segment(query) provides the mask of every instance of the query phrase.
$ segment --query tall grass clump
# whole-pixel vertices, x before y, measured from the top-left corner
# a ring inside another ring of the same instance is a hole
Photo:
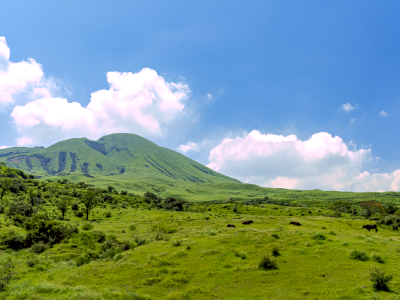
[[[265,270],[274,270],[278,269],[278,265],[275,259],[273,259],[268,256],[263,256],[258,265],[260,269]]]
[[[378,268],[373,268],[370,274],[370,281],[374,282],[373,283],[373,288],[378,291],[389,291],[388,283],[393,279],[393,275],[385,275],[385,271],[382,270]]]
[[[312,239],[317,240],[326,240],[326,236],[324,234],[320,233],[315,233],[312,237]]]
[[[369,260],[369,258],[366,252],[361,250],[353,250],[350,254],[350,258],[356,260],[365,261]]]
[[[384,260],[380,255],[376,254],[372,254],[372,259],[377,262],[382,264],[386,262]]]

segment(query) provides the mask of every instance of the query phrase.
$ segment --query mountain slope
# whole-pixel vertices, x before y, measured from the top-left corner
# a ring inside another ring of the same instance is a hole
[[[71,139],[59,142],[47,148],[36,147],[32,148],[8,148],[0,151],[0,161],[6,162],[8,166],[19,169],[41,177],[56,176],[65,176],[76,177],[84,176],[90,178],[101,178],[105,176],[117,176],[121,179],[121,174],[124,179],[133,178],[145,178],[157,181],[170,181],[170,179],[196,183],[239,183],[239,181],[218,173],[195,161],[190,159],[179,153],[159,146],[137,135],[131,134],[112,134],[93,141],[85,138]]]

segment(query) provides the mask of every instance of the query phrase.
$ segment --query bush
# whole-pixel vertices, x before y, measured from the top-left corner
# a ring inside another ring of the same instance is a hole
[[[92,260],[91,258],[85,255],[85,256],[78,257],[76,261],[77,268],[78,267],[88,263]]]
[[[30,250],[31,252],[36,253],[36,254],[41,253],[48,249],[48,245],[47,245],[42,242],[38,242],[38,243],[32,245],[31,249]]]
[[[235,256],[240,258],[242,259],[246,259],[246,253],[242,251],[235,251]]]
[[[276,260],[272,259],[268,256],[264,256],[259,263],[259,268],[263,270],[273,270],[278,269],[278,266]]]
[[[79,204],[76,202],[75,202],[71,204],[71,209],[75,211],[78,211],[79,207]]]
[[[275,234],[275,233],[270,236],[276,239],[280,239],[279,238],[278,234]]]
[[[146,243],[146,239],[145,237],[137,236],[135,238],[135,242],[137,246],[145,245]]]
[[[385,262],[383,258],[379,255],[375,254],[372,254],[372,259],[377,262],[383,264]]]
[[[9,260],[8,262],[2,263],[2,265],[0,267],[0,292],[6,291],[9,283],[13,276],[12,270],[14,266],[13,265]]]
[[[26,239],[26,246],[30,246],[41,241],[42,242],[50,245],[58,243],[65,238],[69,238],[73,234],[78,232],[77,227],[69,226],[65,225],[62,223],[52,219],[48,215],[42,214],[38,214],[28,219],[25,223],[25,227],[28,232]]]
[[[75,214],[76,217],[81,218],[85,215],[84,214],[82,211],[77,211]]]
[[[350,254],[350,258],[355,260],[366,261],[370,259],[365,251],[357,250],[353,250]]]
[[[83,230],[89,230],[93,229],[93,225],[89,223],[85,223],[82,227]]]
[[[105,217],[110,218],[111,216],[111,212],[110,211],[106,213],[105,216]]]
[[[130,225],[129,228],[130,231],[133,231],[137,229],[137,226],[135,225]]]
[[[106,234],[101,231],[93,230],[92,232],[91,230],[91,235],[94,236],[95,240],[99,243],[103,243],[106,239]]]
[[[14,231],[10,231],[3,236],[2,236],[1,240],[1,244],[7,247],[8,248],[15,250],[23,249],[25,246],[25,237],[21,234],[17,233]]]
[[[182,241],[180,240],[175,240],[177,241],[173,241],[172,244],[173,246],[177,247],[182,245]]]
[[[276,256],[280,256],[281,254],[280,255],[280,250],[279,246],[275,245],[272,247],[272,255],[276,257]]]
[[[373,288],[378,291],[389,291],[389,288],[387,284],[392,280],[393,276],[394,275],[385,275],[385,271],[381,270],[377,268],[375,268],[371,271],[370,275],[370,279],[373,283]]]
[[[326,240],[326,236],[324,234],[320,233],[317,233],[313,235],[312,238],[312,239],[317,240]]]
[[[9,204],[9,209],[8,207],[7,215],[12,218],[14,216],[19,215],[27,217],[33,216],[34,210],[31,204],[28,203],[23,201],[14,201]]]

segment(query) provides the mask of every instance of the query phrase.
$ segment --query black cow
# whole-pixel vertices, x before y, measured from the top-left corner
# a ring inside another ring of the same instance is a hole
[[[369,232],[372,228],[373,229],[377,230],[375,231],[378,232],[378,229],[376,224],[372,224],[374,225],[363,225],[362,229],[363,228],[366,228]]]
[[[236,226],[232,224],[228,224],[227,227],[237,228],[236,227]]]
[[[253,223],[255,223],[251,220],[247,221],[242,222],[243,225],[249,225]]]
[[[302,225],[298,222],[291,221],[290,224],[293,225],[297,226],[301,226]]]

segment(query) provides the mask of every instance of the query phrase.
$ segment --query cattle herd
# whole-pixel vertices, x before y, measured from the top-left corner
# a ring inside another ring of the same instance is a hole
[[[371,229],[375,229],[376,232],[378,232],[378,229],[376,224],[370,224],[368,225],[363,225],[362,229],[363,228],[367,229],[369,232]],[[253,220],[249,220],[247,221],[243,221],[242,224],[245,225],[249,225],[255,222],[251,221]],[[301,226],[300,222],[292,221],[291,220],[290,225]],[[234,228],[236,228],[236,226],[232,224],[228,224],[227,227]]]

